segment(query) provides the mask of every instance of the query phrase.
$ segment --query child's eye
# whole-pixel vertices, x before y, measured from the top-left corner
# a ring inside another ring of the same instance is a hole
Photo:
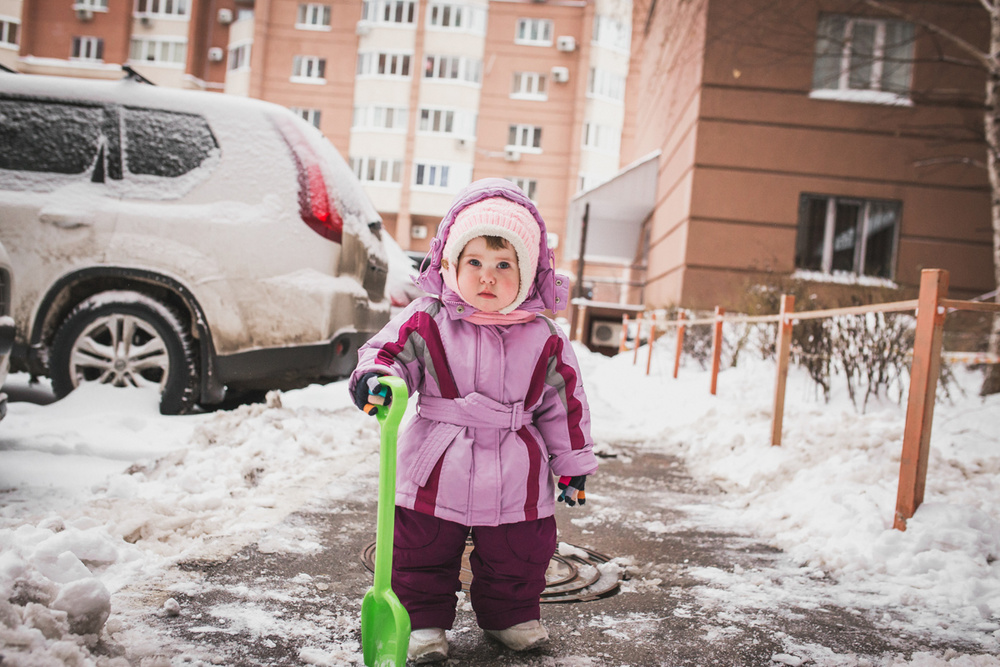
[[[498,268],[501,269],[507,269],[511,268],[511,266],[510,262],[504,261],[500,261],[498,264]]]
[[[481,266],[481,262],[477,259],[469,259],[468,261],[469,265],[476,267],[477,267]]]

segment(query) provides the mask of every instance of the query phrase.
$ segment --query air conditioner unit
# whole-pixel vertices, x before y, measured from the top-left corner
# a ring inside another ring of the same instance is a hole
[[[225,54],[223,49],[220,47],[213,47],[208,50],[208,60],[211,62],[221,62],[223,59]]]
[[[504,154],[504,159],[509,162],[517,162],[521,160],[521,155],[518,151],[511,149],[505,149]]]
[[[140,16],[140,23],[144,26],[150,26],[152,23],[152,18],[148,15],[144,15]]]
[[[573,52],[576,48],[576,42],[574,36],[559,36],[557,39],[557,50],[564,52]]]
[[[413,225],[411,227],[410,234],[411,238],[418,239],[427,239],[428,229],[426,225]]]
[[[217,16],[219,24],[227,25],[233,22],[234,18],[232,10],[228,8],[219,8]]]
[[[77,19],[81,21],[90,21],[93,17],[93,12],[89,9],[76,9],[76,15]]]
[[[616,348],[620,345],[620,341],[622,332],[622,321],[597,320],[592,320],[590,327],[589,345],[592,347],[612,347]]]
[[[359,20],[356,25],[356,34],[359,36],[365,36],[371,33],[372,29],[371,23],[365,20]]]
[[[559,83],[563,83],[568,82],[569,78],[569,71],[567,67],[556,66],[552,68],[551,72],[553,81]]]

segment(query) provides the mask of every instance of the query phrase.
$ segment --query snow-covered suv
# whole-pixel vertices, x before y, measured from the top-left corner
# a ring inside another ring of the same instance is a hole
[[[127,79],[114,82],[0,73],[0,234],[19,284],[11,305],[17,331],[12,368],[50,377],[56,394],[65,395],[82,382],[95,381],[124,386],[159,384],[163,413],[185,413],[195,406],[221,403],[227,393],[292,388],[344,376],[355,366],[357,347],[389,319],[389,304],[384,295],[387,267],[379,217],[343,158],[319,132],[283,107],[247,98],[162,88]]]

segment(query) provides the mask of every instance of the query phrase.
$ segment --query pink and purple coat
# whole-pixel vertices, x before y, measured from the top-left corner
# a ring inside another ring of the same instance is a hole
[[[555,476],[591,475],[598,468],[590,434],[590,414],[575,354],[563,330],[540,312],[561,310],[567,303],[567,280],[553,271],[553,254],[547,247],[544,223],[533,203],[505,179],[482,179],[462,191],[440,225],[417,283],[430,295],[414,301],[360,349],[358,365],[350,380],[351,391],[362,374],[370,371],[402,377],[411,393],[418,392],[416,414],[399,436],[396,505],[469,526],[490,526],[544,518],[555,514]],[[541,228],[540,252],[534,285],[520,309],[538,313],[532,321],[510,325],[474,324],[465,320],[476,310],[443,283],[440,268],[443,247],[456,213],[474,202],[497,195],[505,197],[530,209]]]

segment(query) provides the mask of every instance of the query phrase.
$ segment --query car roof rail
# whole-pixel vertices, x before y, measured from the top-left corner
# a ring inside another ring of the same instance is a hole
[[[126,64],[121,65],[122,70],[126,72],[125,79],[131,80],[150,85],[155,85],[154,83],[136,71],[130,66]]]

